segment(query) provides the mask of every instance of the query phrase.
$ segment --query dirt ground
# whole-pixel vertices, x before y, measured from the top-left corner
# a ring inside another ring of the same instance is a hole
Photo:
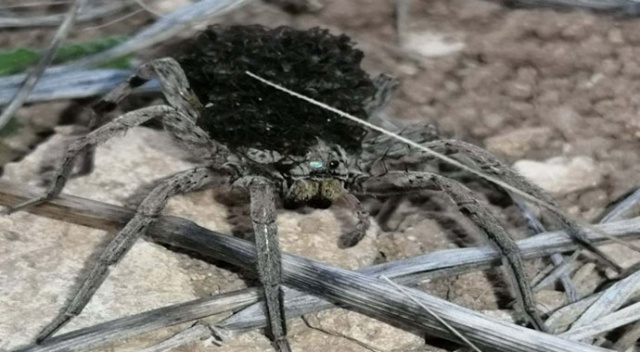
[[[564,207],[577,217],[593,219],[609,204],[640,185],[640,20],[576,10],[506,8],[494,2],[478,0],[415,0],[399,43],[394,22],[394,2],[374,0],[324,0],[325,8],[317,13],[293,15],[263,4],[250,5],[223,18],[224,23],[258,23],[271,26],[286,24],[301,28],[319,26],[350,35],[365,53],[365,68],[373,74],[387,72],[399,77],[400,87],[386,112],[399,126],[425,120],[436,124],[444,135],[475,143],[485,147],[552,192]],[[440,214],[416,214],[418,207],[405,201],[391,219],[392,231],[379,233],[376,261],[407,257],[434,250],[478,243],[476,239],[461,241],[453,238],[464,232],[464,226]],[[0,140],[0,162],[22,160],[33,148],[51,138],[55,125],[73,122],[82,104],[55,102],[26,107],[19,112],[21,128]],[[495,289],[495,274],[469,274],[447,279],[437,279],[422,285],[430,292],[475,309],[499,312],[508,300],[504,289]],[[152,20],[152,15],[143,12],[112,25],[94,29],[82,24],[70,39],[87,39],[112,34],[133,33],[136,28]],[[23,30],[5,30],[0,33],[0,47],[5,49],[17,46],[45,47],[52,32],[51,28]],[[519,235],[525,231],[513,205],[487,191],[486,195],[496,211]],[[550,287],[538,297],[547,305],[556,306],[563,301],[562,292]],[[182,39],[177,39],[139,54],[141,58],[156,57]],[[546,179],[538,170],[547,168],[573,180]],[[578,273],[592,279],[584,287],[590,286],[599,275]],[[415,350],[433,351],[435,347],[421,347]],[[616,254],[621,249],[613,247],[609,250]],[[423,233],[438,234],[426,238]],[[50,12],[64,7],[51,7]],[[630,258],[623,262],[630,266]]]
[[[605,179],[599,187],[579,195],[568,195],[566,205],[579,205],[583,211],[603,206],[638,184],[640,124],[638,91],[640,87],[637,79],[640,74],[640,22],[632,18],[624,19],[577,10],[530,9],[510,9],[489,1],[414,1],[407,23],[402,48],[396,44],[393,1],[325,1],[325,9],[315,14],[289,15],[275,8],[262,5],[251,5],[221,19],[226,23],[258,23],[272,26],[288,24],[301,28],[320,26],[351,35],[366,53],[365,66],[372,73],[387,72],[399,77],[401,84],[388,113],[401,121],[429,121],[437,124],[444,134],[486,146],[510,162],[522,159],[542,160],[559,155],[592,157],[605,171]],[[149,13],[142,13],[101,28],[100,22],[82,25],[70,35],[70,40],[88,39],[107,35],[132,33],[140,26],[153,20]],[[25,46],[41,47],[48,43],[51,29],[3,30],[0,42],[2,48]],[[60,103],[34,105],[21,111],[24,120],[34,121],[45,133],[67,105]],[[140,54],[143,59],[166,51],[161,46]]]

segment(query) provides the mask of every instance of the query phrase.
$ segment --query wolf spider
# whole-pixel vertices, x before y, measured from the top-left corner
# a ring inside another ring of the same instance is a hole
[[[143,64],[131,76],[93,106],[98,117],[114,110],[119,102],[133,90],[154,77],[159,80],[167,104],[141,108],[118,117],[71,143],[46,194],[17,206],[12,211],[42,203],[59,195],[76,164],[75,159],[82,152],[147,121],[158,118],[177,142],[203,161],[202,166],[178,173],[158,184],[138,206],[136,214],[104,250],[93,269],[64,311],[39,334],[37,342],[43,341],[81,312],[106,277],[110,267],[119,261],[159,215],[171,196],[225,183],[246,189],[250,197],[250,214],[255,235],[258,277],[263,287],[269,325],[267,329],[278,351],[289,351],[281,285],[281,260],[276,227],[276,195],[290,208],[306,205],[324,209],[342,198],[353,207],[358,223],[345,237],[346,246],[356,245],[369,227],[369,215],[356,196],[387,196],[427,190],[442,191],[479,228],[500,252],[514,291],[527,318],[537,329],[544,330],[544,323],[536,309],[534,299],[517,246],[502,225],[468,188],[454,180],[419,168],[429,157],[384,135],[368,136],[361,126],[260,83],[244,74],[248,70],[362,118],[373,116],[388,100],[396,81],[383,74],[372,80],[359,66],[363,55],[346,36],[335,36],[319,29],[300,31],[285,27],[270,29],[258,26],[213,27],[201,33],[178,59],[162,58]],[[481,148],[460,141],[439,139],[428,125],[418,124],[403,130],[400,135],[447,155],[462,158],[466,163],[546,202],[555,205],[551,198]],[[559,214],[552,214],[577,241],[612,265],[611,261],[589,243],[577,225]],[[384,172],[373,172],[384,164]]]

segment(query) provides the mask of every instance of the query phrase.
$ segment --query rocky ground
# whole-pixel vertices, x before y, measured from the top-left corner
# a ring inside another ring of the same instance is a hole
[[[396,44],[392,1],[326,1],[322,12],[292,16],[262,4],[251,5],[223,19],[224,23],[288,24],[303,28],[319,25],[351,35],[366,54],[365,67],[372,73],[389,72],[401,78],[399,90],[387,112],[399,125],[426,120],[437,124],[444,134],[484,146],[550,192],[575,216],[593,220],[609,203],[640,184],[640,80],[640,21],[574,10],[508,9],[492,2],[477,0],[415,1],[400,45]],[[0,348],[10,349],[33,340],[34,334],[59,311],[105,243],[113,234],[21,213],[0,218],[0,344]],[[280,210],[278,224],[284,250],[351,268],[481,242],[450,208],[443,206],[426,207],[405,200],[391,218],[389,232],[374,224],[366,239],[353,249],[338,249],[338,239],[343,230],[344,209],[316,210],[305,214]],[[223,269],[141,240],[109,277],[84,312],[68,326],[68,330],[178,302],[240,288],[249,284],[243,273]],[[70,181],[67,193],[134,208],[141,192],[159,178],[194,165],[162,132],[142,126],[98,148],[95,173]],[[294,321],[290,334],[295,351],[442,351],[451,347],[431,338],[401,330],[356,313],[336,309]],[[20,128],[0,140],[0,162],[5,163],[3,179],[39,184],[41,166],[51,163],[70,131],[68,127],[53,129],[57,124],[73,122],[82,105],[57,102],[30,106],[20,110]],[[506,317],[509,298],[498,270],[432,280],[421,285],[425,290],[467,307]],[[245,236],[247,207],[230,203],[224,190],[208,191],[173,198],[165,213],[189,218],[212,230]],[[249,333],[233,339],[220,349],[207,342],[194,342],[178,351],[271,351],[267,340],[258,333]],[[493,209],[518,237],[526,231],[514,207],[478,182],[470,185],[485,194]],[[2,33],[3,46],[42,45],[49,39],[46,29]],[[185,328],[180,326],[111,345],[111,351],[138,350]],[[142,13],[110,27],[76,33],[73,38],[84,38],[91,34],[129,33],[152,17]],[[587,293],[604,278],[592,264],[576,270],[574,278],[581,293]],[[563,293],[553,286],[539,292],[538,299],[549,310],[565,302]],[[638,260],[628,248],[612,245],[605,249],[627,267]],[[179,39],[140,54],[145,59],[168,51]]]

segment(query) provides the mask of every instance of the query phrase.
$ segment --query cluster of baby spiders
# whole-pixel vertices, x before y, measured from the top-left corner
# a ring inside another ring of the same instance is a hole
[[[302,31],[286,27],[271,29],[260,26],[213,27],[201,33],[177,58],[162,58],[143,64],[132,76],[109,93],[93,107],[99,116],[114,110],[120,100],[153,77],[159,80],[167,104],[141,108],[118,117],[71,143],[46,195],[17,206],[14,211],[46,201],[59,195],[74,167],[76,157],[84,150],[151,119],[158,118],[177,142],[202,161],[202,166],[175,174],[156,186],[140,204],[135,215],[110,243],[87,278],[63,312],[40,333],[37,340],[42,342],[80,313],[106,277],[109,267],[116,264],[156,219],[171,196],[225,183],[245,188],[250,196],[252,221],[258,257],[257,272],[264,291],[270,334],[278,351],[291,351],[287,339],[281,283],[282,274],[276,224],[276,196],[281,197],[286,207],[309,206],[323,209],[344,198],[352,207],[359,222],[345,237],[345,246],[355,246],[369,227],[369,216],[357,196],[389,196],[424,190],[443,191],[501,253],[516,296],[527,319],[536,329],[544,330],[544,323],[536,309],[533,294],[517,247],[505,229],[473,192],[455,180],[426,171],[423,165],[432,159],[432,155],[401,143],[387,134],[368,135],[361,125],[257,81],[245,73],[249,70],[264,78],[365,120],[374,115],[386,104],[396,83],[390,76],[381,75],[373,79],[359,67],[363,55],[345,35],[335,36],[320,28]],[[399,133],[401,138],[452,158],[462,156],[469,167],[499,180],[511,190],[517,189],[556,208],[556,203],[540,189],[524,179],[483,149],[467,143],[439,138],[428,124],[416,124]],[[578,225],[560,213],[551,211],[551,215],[580,243],[610,265],[616,265],[589,243]],[[381,162],[385,172],[378,172]]]

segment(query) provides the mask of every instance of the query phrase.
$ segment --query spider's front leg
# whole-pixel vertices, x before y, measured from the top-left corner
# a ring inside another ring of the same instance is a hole
[[[364,207],[360,200],[352,194],[346,192],[343,197],[347,203],[354,211],[356,215],[357,221],[355,228],[351,231],[341,236],[340,245],[344,248],[350,248],[355,246],[363,239],[371,225],[369,217],[369,213]]]
[[[133,89],[142,85],[153,77],[157,77],[161,86],[161,90],[169,104],[177,113],[164,116],[162,120],[163,126],[174,138],[181,145],[202,159],[220,165],[224,163],[229,153],[227,148],[211,139],[207,133],[196,124],[203,109],[202,104],[192,89],[184,71],[176,60],[172,58],[164,58],[151,61],[140,66],[132,76],[113,90],[94,106],[96,114],[103,114],[114,110],[118,102],[131,93]]]
[[[284,310],[284,297],[282,287],[282,270],[281,255],[277,231],[276,219],[277,215],[274,189],[271,182],[265,178],[257,176],[246,176],[235,183],[249,190],[251,205],[251,218],[254,232],[257,256],[257,271],[259,279],[263,287],[268,321],[268,329],[274,344],[278,352],[290,352],[291,348],[286,337],[287,331]]]
[[[472,191],[456,181],[435,174],[424,172],[401,172],[393,171],[381,176],[361,177],[353,181],[351,189],[354,194],[361,195],[391,195],[426,190],[436,190],[444,192],[458,207],[461,213],[471,220],[485,235],[494,248],[500,253],[503,259],[503,266],[507,271],[514,292],[528,319],[538,330],[545,331],[545,326],[536,308],[534,296],[525,272],[519,249],[514,241],[500,223],[488,210],[486,206],[479,203],[478,198]]]
[[[151,61],[140,66],[130,78],[116,87],[97,103],[94,107],[95,112],[100,115],[115,110],[118,102],[131,93],[133,89],[142,85],[153,77],[158,77],[163,92],[169,105],[154,106],[129,112],[111,121],[88,134],[73,141],[63,157],[62,165],[58,170],[50,187],[44,195],[35,199],[27,201],[12,208],[8,212],[13,212],[42,203],[57,196],[63,189],[74,167],[76,158],[80,153],[107,141],[111,138],[145,122],[154,118],[161,119],[166,130],[182,145],[209,163],[218,166],[224,163],[228,154],[228,150],[210,138],[196,123],[202,108],[201,103],[191,89],[185,74],[177,62],[171,58],[164,58]]]
[[[138,208],[135,215],[127,224],[111,241],[99,257],[98,261],[75,295],[71,302],[65,307],[64,311],[43,329],[37,337],[36,341],[41,342],[53,334],[80,313],[106,278],[110,267],[118,263],[121,259],[130,249],[138,238],[144,234],[148,228],[157,218],[171,196],[196,190],[204,187],[220,180],[219,176],[226,173],[220,169],[220,173],[208,167],[198,167],[193,169],[181,172],[165,180],[152,191],[143,201]]]

